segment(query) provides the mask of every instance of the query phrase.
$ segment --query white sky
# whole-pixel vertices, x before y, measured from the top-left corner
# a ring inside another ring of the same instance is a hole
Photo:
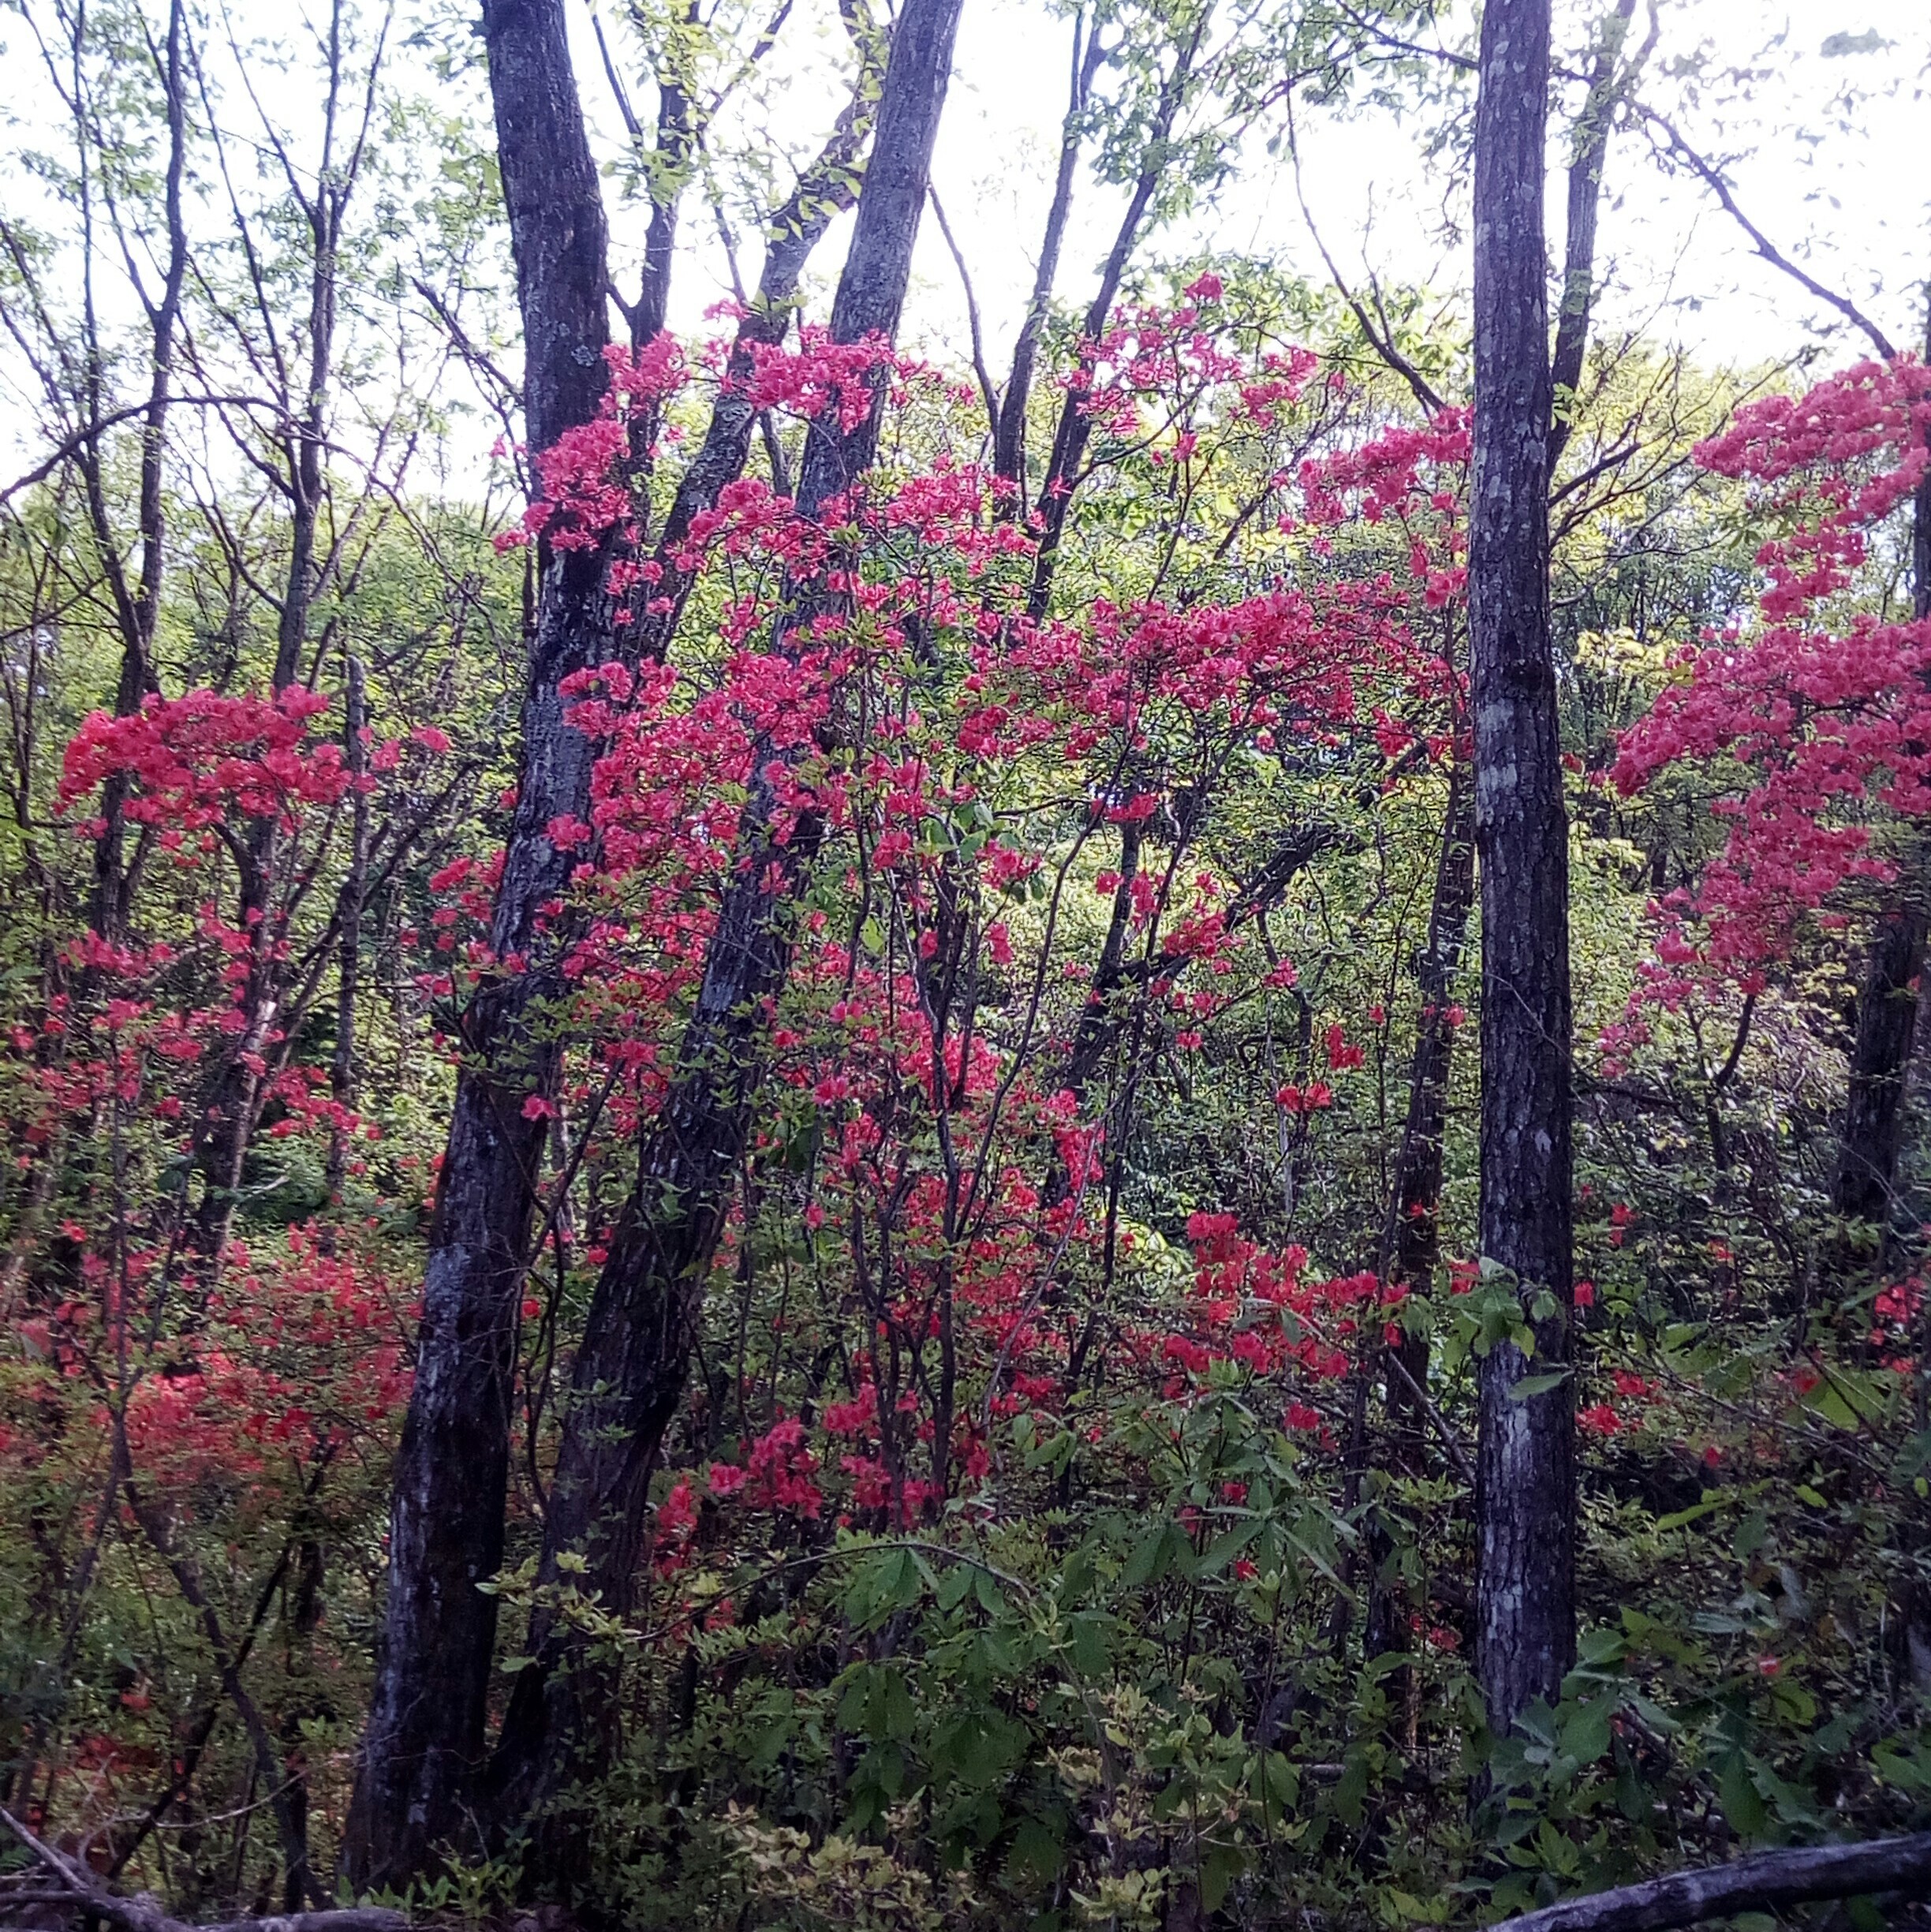
[[[1723,160],[1744,211],[1821,282],[1849,293],[1899,345],[1922,340],[1922,281],[1931,271],[1931,9],[1920,0],[1660,0],[1660,34],[1646,94],[1707,157]],[[1031,278],[1063,108],[1071,28],[1037,0],[966,0],[954,86],[935,162],[935,180],[971,270],[998,376]],[[1598,262],[1610,279],[1604,324],[1643,325],[1715,359],[1751,361],[1796,353],[1822,334],[1835,361],[1863,351],[1840,320],[1762,260],[1698,181],[1661,169],[1647,140],[1621,138],[1611,157]],[[1459,206],[1457,185],[1429,177],[1414,126],[1377,111],[1340,121],[1304,112],[1298,119],[1305,193],[1324,241],[1350,280],[1420,282],[1451,296],[1466,284],[1465,249],[1443,235],[1442,214]],[[1287,165],[1250,138],[1234,178],[1210,206],[1154,241],[1156,253],[1179,256],[1202,246],[1271,255],[1318,278],[1325,273],[1302,220]],[[920,244],[910,333],[962,351],[966,327],[957,271],[930,220]],[[1084,301],[1124,196],[1083,181],[1061,276],[1063,296]],[[685,270],[680,310],[691,320],[724,290],[722,260],[700,258]],[[616,124],[593,54],[581,68],[587,105],[607,138]],[[1559,257],[1563,205],[1560,149],[1552,151],[1549,245]],[[1559,38],[1579,47],[1595,6],[1559,6]],[[1874,33],[1889,45],[1826,58],[1827,38]],[[820,251],[818,267],[828,280],[839,257],[836,236]],[[1726,70],[1754,70],[1741,87]]]
[[[1861,304],[1900,345],[1922,341],[1924,282],[1931,268],[1931,11],[1925,0],[1659,0],[1662,36],[1645,92],[1705,154],[1724,161],[1742,206],[1783,249]],[[973,277],[997,379],[1030,281],[1064,106],[1071,27],[1042,0],[966,0],[954,76],[934,175]],[[1795,355],[1825,336],[1827,362],[1865,353],[1862,341],[1778,271],[1761,261],[1699,182],[1663,171],[1645,140],[1620,136],[1611,158],[1599,260],[1610,282],[1600,311],[1604,331],[1634,326],[1716,360],[1748,362]],[[1444,234],[1443,215],[1459,207],[1460,185],[1431,176],[1419,148],[1424,127],[1375,110],[1344,121],[1308,111],[1298,116],[1307,197],[1325,241],[1350,279],[1425,285],[1451,303],[1466,283],[1466,245]],[[1213,248],[1269,255],[1318,279],[1324,272],[1305,226],[1286,164],[1264,151],[1276,121],[1245,142],[1233,177],[1212,204],[1153,239],[1152,253],[1170,259]],[[826,63],[841,43],[831,0],[798,0],[749,112],[796,153],[816,144],[838,104]],[[963,363],[966,327],[958,275],[934,222],[921,234],[906,334],[917,346]],[[1061,271],[1061,297],[1084,305],[1124,195],[1082,179]],[[723,259],[702,207],[690,208],[683,227],[693,251],[678,271],[673,325],[698,330],[704,308],[730,291]],[[18,20],[0,16],[0,52],[26,84],[0,107],[17,148],[58,114]],[[569,0],[581,92],[599,150],[613,159],[622,148],[622,125],[589,29],[588,0]],[[227,0],[238,41],[300,37],[293,20],[327,17],[325,0]],[[258,65],[251,73],[264,108],[297,132],[315,110],[298,57],[282,72]],[[28,421],[0,381],[0,448],[11,443],[10,475],[36,454]],[[1558,0],[1558,50],[1574,60],[1602,0]],[[641,244],[642,218],[612,189],[613,237],[621,258]],[[814,269],[820,312],[842,256],[845,224],[820,248]],[[1552,149],[1551,254],[1562,247],[1562,151]],[[1874,36],[1884,45],[1826,58],[1828,37]],[[35,188],[10,170],[0,189],[17,208]],[[1468,0],[1447,0],[1451,44]],[[246,117],[239,90],[230,90],[224,118]],[[647,118],[653,104],[642,86],[636,105]],[[397,59],[419,62],[398,36]]]

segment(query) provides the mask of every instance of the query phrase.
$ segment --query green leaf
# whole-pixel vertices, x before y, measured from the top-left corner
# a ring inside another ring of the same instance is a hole
[[[1564,1753],[1585,1765],[1596,1762],[1609,1751],[1612,1740],[1611,1707],[1608,1698],[1599,1698],[1582,1706],[1564,1717],[1560,1732],[1560,1747]]]
[[[903,1673],[889,1669],[879,1672],[880,1691],[875,1701],[875,1729],[887,1737],[900,1743],[910,1740],[914,1728],[915,1711]]]
[[[1197,1565],[1196,1575],[1202,1577],[1216,1575],[1260,1534],[1265,1525],[1257,1519],[1241,1524],[1219,1536],[1209,1546]]]
[[[1568,1381],[1571,1371],[1566,1370],[1528,1376],[1522,1378],[1511,1386],[1508,1392],[1511,1401],[1524,1401],[1551,1392]]]
[[[1719,1793],[1726,1820],[1741,1837],[1751,1839],[1761,1833],[1768,1821],[1768,1811],[1752,1778],[1747,1758],[1741,1752],[1733,1754],[1719,1777]]]
[[[1106,1676],[1110,1666],[1106,1620],[1096,1612],[1083,1612],[1075,1616],[1070,1623],[1070,1647],[1073,1665],[1082,1676],[1096,1679]]]
[[[1656,1519],[1654,1527],[1660,1531],[1672,1530],[1698,1520],[1722,1506],[1726,1499],[1721,1494],[1706,1493],[1703,1500],[1697,1504]]]
[[[1238,1848],[1217,1844],[1209,1848],[1201,1863],[1200,1894],[1201,1908],[1208,1914],[1219,1911],[1234,1880],[1243,1868],[1244,1857]]]
[[[1064,1857],[1060,1835],[1039,1818],[1023,1818],[1015,1829],[1006,1861],[1007,1878],[1011,1881],[1045,1885],[1058,1876]]]
[[[1854,1408],[1832,1381],[1822,1380],[1803,1399],[1803,1406],[1835,1426],[1847,1430],[1855,1430],[1860,1425],[1860,1419]]]
[[[1120,1581],[1123,1587],[1132,1590],[1147,1586],[1163,1575],[1168,1564],[1170,1531],[1172,1526],[1163,1521],[1145,1533],[1131,1552],[1122,1571]]]

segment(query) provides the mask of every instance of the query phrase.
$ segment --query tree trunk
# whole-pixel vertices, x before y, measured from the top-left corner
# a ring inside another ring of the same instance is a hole
[[[331,1072],[331,1100],[345,1113],[354,1107],[359,1084],[357,1036],[360,988],[360,959],[369,848],[368,807],[366,796],[358,788],[351,801],[351,840],[348,869],[338,901],[340,933],[338,955],[336,1036]],[[367,770],[365,671],[360,659],[351,655],[345,664],[344,738],[345,764],[359,785]],[[340,1115],[332,1126],[325,1176],[331,1205],[339,1209],[348,1165],[348,1130]]]
[[[524,1100],[554,1086],[560,1049],[527,1023],[541,1001],[560,988],[563,935],[547,926],[540,909],[566,886],[573,856],[550,843],[544,828],[556,815],[581,816],[588,797],[593,747],[562,721],[562,680],[610,656],[611,635],[599,554],[539,551],[539,590],[525,690],[518,802],[492,921],[495,955],[523,954],[525,972],[485,985],[464,1016],[466,1063],[459,1078],[426,1264],[416,1373],[394,1473],[388,1592],[381,1656],[344,1858],[356,1887],[401,1886],[435,1867],[446,1849],[480,1850],[469,1784],[484,1753],[487,1695],[495,1633],[495,1598],[478,1590],[501,1567],[517,1316],[546,1123],[523,1117]],[[527,438],[536,450],[596,417],[606,381],[606,232],[601,200],[570,63],[562,0],[486,0],[483,23],[525,334]]]
[[[1550,429],[1552,471],[1572,430],[1574,398],[1583,372],[1593,304],[1593,266],[1602,181],[1615,111],[1632,75],[1619,77],[1616,69],[1636,0],[1618,0],[1615,8],[1604,21],[1593,61],[1586,99],[1574,131],[1574,148],[1567,180],[1564,271],[1552,371],[1556,417]],[[1633,66],[1641,67],[1644,55],[1639,54]]]
[[[782,988],[791,958],[790,905],[809,867],[816,835],[809,825],[779,842],[771,748],[758,746],[741,823],[739,867],[722,906],[669,1097],[641,1140],[637,1183],[619,1218],[585,1321],[547,1517],[539,1584],[556,1586],[566,1554],[584,1559],[577,1586],[620,1615],[628,1605],[647,1515],[648,1483],[662,1437],[682,1395],[707,1274],[730,1205],[763,1070],[767,1003]],[[896,28],[853,240],[833,308],[831,336],[837,343],[895,334],[927,188],[931,151],[947,87],[961,0],[909,0]],[[585,1820],[562,1809],[560,1794],[603,1762],[613,1741],[607,1673],[551,1612],[538,1609],[525,1650],[535,1661],[518,1674],[494,1766],[496,1815],[504,1824],[532,1824],[530,1875],[540,1887],[565,1884],[580,1869]],[[873,460],[883,389],[871,413],[853,432],[814,423],[802,464],[798,508],[808,518],[857,480]],[[820,587],[791,585],[775,644],[782,651],[804,613],[825,607]]]
[[[1925,955],[1925,918],[1920,906],[1906,902],[1882,914],[1871,943],[1858,1001],[1858,1022],[1846,1109],[1832,1190],[1832,1211],[1847,1221],[1861,1223],[1876,1231],[1877,1252],[1881,1253],[1902,1136],[1902,1097],[1916,1019],[1918,977]],[[1866,1252],[1866,1260],[1875,1264],[1879,1256]]]
[[[1444,1179],[1447,1105],[1457,1029],[1449,1011],[1462,958],[1475,891],[1472,789],[1466,767],[1459,758],[1452,769],[1427,939],[1416,964],[1421,1013],[1410,1081],[1409,1107],[1398,1157],[1392,1203],[1395,1222],[1389,1280],[1414,1295],[1429,1294],[1440,1254],[1440,1190]],[[1399,1366],[1388,1376],[1388,1403],[1405,1467],[1418,1474],[1426,1424],[1423,1401],[1429,1372],[1429,1337],[1425,1333],[1405,1336],[1395,1351]]]
[[[1890,1894],[1922,1900],[1931,1883],[1931,1831],[1869,1841],[1760,1852],[1723,1865],[1674,1873],[1627,1886],[1570,1899],[1508,1921],[1512,1932],[1668,1932],[1702,1921],[1814,1902]]]
[[[1076,15],[1071,84],[1054,189],[1043,234],[1033,290],[1014,348],[1010,371],[995,424],[993,467],[995,476],[1014,485],[1006,507],[1015,518],[1022,513],[1026,487],[1025,434],[1033,378],[1039,342],[1048,310],[1069,217],[1081,137],[1081,119],[1105,52],[1096,19],[1091,23],[1083,50],[1080,35],[1088,24],[1084,12]]]
[[[150,308],[151,349],[149,395],[143,417],[137,501],[141,559],[140,578],[133,595],[116,596],[124,648],[114,704],[117,716],[132,716],[157,684],[151,652],[159,621],[166,547],[164,465],[179,313],[189,262],[182,192],[187,145],[185,88],[185,13],[182,0],[170,6],[166,38],[155,62],[165,94],[168,144],[162,192],[168,251],[159,298]],[[129,779],[116,772],[103,787],[101,830],[95,840],[94,874],[88,904],[88,925],[104,938],[118,943],[125,932],[130,883],[122,865],[122,849]],[[104,559],[113,559],[96,482],[101,454],[96,442],[89,458],[88,497]],[[110,567],[114,588],[121,589],[118,570]]]
[[[1451,994],[1460,964],[1474,891],[1473,800],[1466,768],[1459,760],[1453,771],[1426,951],[1417,965],[1422,1020],[1410,1081],[1410,1105],[1393,1191],[1396,1220],[1391,1279],[1415,1292],[1425,1292],[1439,1258],[1440,1192],[1447,1096],[1455,1030],[1447,1020]],[[1626,69],[1619,65],[1636,0],[1619,0],[1600,28],[1585,99],[1575,124],[1567,183],[1563,278],[1551,375],[1555,413],[1548,429],[1548,467],[1550,481],[1571,432],[1573,397],[1583,372],[1593,316],[1595,254],[1601,189],[1615,114],[1645,63],[1653,41],[1640,49]],[[1425,1336],[1406,1340],[1388,1388],[1389,1404],[1410,1467],[1418,1467],[1429,1358]],[[1467,727],[1458,714],[1457,732]]]
[[[678,560],[694,518],[715,506],[721,491],[742,474],[757,416],[743,390],[753,370],[756,346],[782,343],[788,331],[805,267],[834,219],[856,202],[859,158],[875,116],[871,95],[883,79],[873,54],[877,43],[860,39],[860,71],[850,99],[820,154],[768,225],[766,250],[758,288],[739,326],[703,443],[682,478],[654,551],[659,578],[632,633],[636,656],[651,663],[662,660],[675,635],[695,575]]]
[[[1090,341],[1104,333],[1128,261],[1170,158],[1166,145],[1193,76],[1193,63],[1208,28],[1211,9],[1204,7],[1175,54],[1175,69],[1160,94],[1149,133],[1144,163],[1102,271],[1100,282],[1083,320],[1083,335]],[[1063,400],[1053,443],[1033,516],[1039,538],[1028,603],[1029,615],[1036,620],[1046,614],[1066,517],[1091,434],[1092,418],[1082,404],[1082,391],[1069,388]]]
[[[1483,941],[1480,1239],[1482,1257],[1511,1272],[1531,1314],[1538,1375],[1567,1362],[1571,1292],[1571,1178],[1567,830],[1548,614],[1548,484],[1551,393],[1542,208],[1550,40],[1550,0],[1489,0],[1482,17],[1474,155],[1474,416],[1470,559],[1471,684]],[[1574,1425],[1571,1385],[1515,1399],[1531,1365],[1512,1344],[1498,1343],[1481,1362],[1476,1662],[1492,1727],[1503,1734],[1535,1698],[1556,1699],[1574,1654]]]

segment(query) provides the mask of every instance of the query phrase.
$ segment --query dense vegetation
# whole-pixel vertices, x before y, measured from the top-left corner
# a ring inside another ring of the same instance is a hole
[[[1537,0],[1498,0],[1461,54],[1416,9],[1125,0],[1078,14],[1059,189],[1006,379],[896,346],[958,0],[839,10],[838,100],[797,155],[771,145],[750,105],[785,16],[636,7],[601,39],[634,145],[599,185],[551,0],[409,23],[338,5],[309,39],[244,44],[225,13],[59,3],[6,21],[43,96],[0,207],[9,389],[38,452],[0,503],[1,1019],[0,1796],[22,1840],[0,1863],[9,1923],[146,1890],[189,1919],[371,1899],[472,1923],[558,1905],[587,1923],[704,1927],[1449,1926],[1760,1848],[1882,1837],[1931,1823],[1931,1098],[1918,993],[1931,903],[1931,372],[1839,296],[1869,342],[1831,372],[1711,367],[1643,340],[1591,341],[1596,202],[1618,139],[1654,112],[1627,3],[1557,50],[1571,226],[1546,316],[1540,180],[1482,221],[1472,308],[1308,285],[1270,260],[1160,252],[1252,128],[1399,95],[1440,137],[1490,195],[1507,140],[1542,154],[1548,80],[1495,51]],[[681,223],[735,233],[749,292],[697,337],[663,327]],[[1126,207],[1097,290],[1070,308],[1057,265],[1076,181]],[[322,104],[293,133],[251,88],[269,70]],[[830,304],[799,293],[827,231],[850,249]],[[602,199],[642,256],[614,305]],[[1916,1909],[1896,1894],[1817,1908],[1860,1929]]]

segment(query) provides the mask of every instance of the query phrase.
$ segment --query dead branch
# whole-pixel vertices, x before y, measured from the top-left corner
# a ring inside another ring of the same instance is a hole
[[[58,1888],[35,1889],[30,1900],[39,1908],[63,1901],[96,1915],[121,1932],[407,1932],[409,1920],[401,1911],[382,1908],[347,1908],[236,1920],[207,1926],[192,1926],[166,1914],[150,1893],[129,1898],[111,1892],[83,1866],[46,1843],[9,1811],[0,1807],[0,1819],[58,1882]],[[0,1891],[0,1910],[15,1896]],[[28,1895],[21,1894],[18,1902],[28,1903]]]
[[[1666,1932],[1709,1919],[1795,1904],[1896,1891],[1922,1896],[1922,1888],[1931,1882],[1931,1831],[1869,1842],[1775,1851],[1750,1855],[1719,1867],[1684,1871],[1559,1904],[1505,1922],[1511,1932]]]

